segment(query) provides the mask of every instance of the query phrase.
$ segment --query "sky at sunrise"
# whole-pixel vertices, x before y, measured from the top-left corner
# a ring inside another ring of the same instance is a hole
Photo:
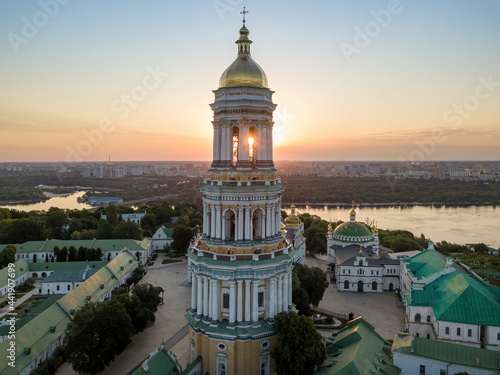
[[[0,4],[0,161],[82,161],[127,160],[210,160],[212,155],[212,113],[209,107],[221,73],[234,61],[243,5],[249,11],[246,24],[252,41],[252,57],[266,72],[276,105],[274,135],[274,160],[499,160],[500,153],[500,1],[492,0],[315,0],[311,1],[217,0],[142,1],[116,0],[46,0],[34,1],[2,0]]]

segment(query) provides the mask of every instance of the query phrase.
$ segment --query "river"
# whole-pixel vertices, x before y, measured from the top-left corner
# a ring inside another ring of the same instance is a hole
[[[404,207],[359,207],[355,208],[357,221],[375,220],[379,229],[399,229],[408,230],[418,237],[422,233],[428,238],[435,242],[444,241],[462,244],[483,242],[495,248],[500,248],[500,209],[492,206],[447,207],[443,206],[438,208],[431,206],[408,206]],[[319,216],[323,219],[329,221],[335,221],[339,220],[348,221],[351,207],[339,207],[331,206],[319,207],[306,206],[297,208],[297,213],[308,213]],[[287,214],[291,211],[287,208]]]
[[[56,196],[52,197],[44,202],[35,203],[27,204],[5,205],[0,206],[0,207],[22,211],[43,210],[47,210],[51,207],[57,207],[63,209],[81,209],[93,207],[86,203],[79,203],[76,198],[82,197],[85,193],[85,191],[77,191],[77,192],[64,196]]]
[[[421,233],[435,242],[446,241],[462,244],[483,242],[495,248],[500,247],[500,209],[493,206],[450,207],[443,206],[438,208],[431,206],[378,207],[356,207],[357,221],[364,221],[368,218],[376,221],[378,228],[385,229],[402,229],[410,231],[419,237]],[[47,210],[51,207],[57,207],[63,209],[81,209],[92,207],[85,203],[78,203],[77,198],[83,195],[85,191],[79,191],[69,195],[53,197],[46,201],[34,204],[1,206],[6,208],[24,211],[39,210]],[[335,221],[339,220],[348,221],[351,208],[347,206],[340,207],[332,206],[319,207],[315,206],[298,206],[296,212],[320,216],[322,219]],[[287,207],[286,212],[290,212]]]

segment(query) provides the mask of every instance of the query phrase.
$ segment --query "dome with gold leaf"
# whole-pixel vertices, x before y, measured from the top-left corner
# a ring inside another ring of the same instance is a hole
[[[300,221],[298,217],[295,212],[296,206],[292,203],[291,207],[290,205],[291,210],[291,214],[286,218],[286,222],[287,226],[299,226]]]
[[[253,42],[248,38],[249,30],[243,25],[239,32],[241,37],[236,42],[238,45],[238,54],[236,59],[223,73],[220,78],[219,83],[219,88],[228,87],[237,87],[244,86],[268,88],[267,76],[263,70],[252,58],[250,54],[250,44]]]

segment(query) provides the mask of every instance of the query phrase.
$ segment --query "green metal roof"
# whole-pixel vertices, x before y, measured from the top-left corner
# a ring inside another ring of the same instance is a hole
[[[41,281],[41,283],[60,282],[82,282],[90,278],[94,274],[99,270],[91,267],[88,271],[84,269],[58,270],[54,272],[45,279]]]
[[[105,266],[107,262],[105,261],[94,261],[90,262],[84,261],[76,261],[74,262],[47,262],[33,263],[29,263],[29,270],[32,272],[37,272],[52,271],[63,270],[84,269],[88,266],[95,269],[99,269]]]
[[[407,269],[412,272],[412,274],[418,278],[421,277],[427,277],[445,268],[446,268],[446,257],[442,254],[434,250],[425,250],[420,253],[410,258],[407,262]]]
[[[89,300],[95,301],[108,292],[120,277],[138,263],[133,254],[127,251],[123,251],[105,267],[101,268],[98,272],[75,289],[66,295],[26,324],[16,331],[15,368],[8,365],[9,360],[6,355],[0,356],[0,375],[15,375],[31,363],[63,334],[67,324],[71,321],[74,311]],[[0,351],[4,353],[8,352],[10,340],[0,342]],[[116,275],[111,271],[116,269]]]
[[[151,353],[149,358],[144,361],[142,366],[131,375],[181,375],[181,367],[175,355],[171,352],[166,350],[163,343],[155,352]],[[145,369],[144,364],[147,366],[147,370]]]
[[[336,334],[326,340],[326,345],[327,357],[322,366],[316,373],[318,374],[339,375],[357,375],[388,374],[395,375],[400,373],[400,369],[392,365],[390,357],[390,349],[387,342],[374,330],[374,326],[361,317],[358,317],[350,322]],[[376,370],[380,366],[380,371]]]
[[[162,226],[163,231],[167,237],[172,237],[173,231],[174,233],[174,228],[166,228]]]
[[[44,298],[37,306],[26,309],[22,312],[17,315],[18,320],[16,322],[16,330],[18,330],[30,321],[36,317],[52,305],[61,298],[64,296],[62,295],[54,295],[47,298]],[[0,335],[3,336],[8,334],[10,329],[10,325],[4,325],[0,327]],[[5,316],[4,318],[9,318],[9,316]]]
[[[14,266],[15,264],[14,270],[16,278],[18,278],[29,271],[29,267],[27,262],[24,260],[19,260],[14,263]],[[9,277],[8,276],[8,267],[3,267],[5,268],[0,269],[0,287],[2,288],[6,285],[7,285]]]
[[[424,287],[424,290],[416,290],[412,291],[412,299],[411,306],[431,306],[435,315],[437,320],[470,324],[492,326],[500,326],[500,288],[486,286],[470,276],[457,270],[442,276],[431,283]]]
[[[354,237],[354,240],[342,240],[348,242],[366,242],[372,240],[373,236],[369,228],[365,224],[357,222],[345,222],[336,227],[333,233],[334,237],[346,236],[347,237]],[[363,237],[369,237],[367,239]]]
[[[500,358],[500,353],[496,351],[467,346],[462,344],[426,339],[420,337],[416,337],[410,334],[401,333],[395,336],[394,342],[391,351],[405,354],[426,357],[441,361],[468,366],[479,369],[484,369],[499,370],[498,366]],[[475,360],[478,359],[479,363]]]
[[[109,251],[114,250],[118,251],[127,248],[134,251],[139,250],[144,250],[148,248],[152,239],[147,237],[142,240],[126,239],[105,239],[83,240],[61,240],[53,239],[42,241],[30,241],[20,244],[15,244],[18,253],[37,252],[53,252],[54,247],[57,246],[61,248],[74,246],[76,248],[83,247],[95,249],[100,248],[104,251]],[[0,245],[0,251],[5,245]]]

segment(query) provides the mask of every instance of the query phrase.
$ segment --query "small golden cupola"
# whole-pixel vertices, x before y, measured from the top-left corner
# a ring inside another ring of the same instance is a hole
[[[240,36],[236,43],[238,46],[238,54],[236,59],[222,74],[219,81],[219,88],[228,87],[237,87],[244,86],[268,88],[267,76],[263,70],[252,58],[250,52],[250,46],[253,42],[248,38],[249,32],[245,25],[245,19],[243,19],[243,25],[239,32]]]
[[[290,205],[291,213],[286,219],[287,226],[299,226],[299,219],[295,212],[296,206],[292,203],[291,207]]]

